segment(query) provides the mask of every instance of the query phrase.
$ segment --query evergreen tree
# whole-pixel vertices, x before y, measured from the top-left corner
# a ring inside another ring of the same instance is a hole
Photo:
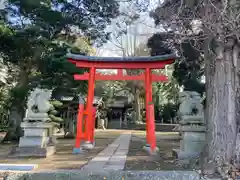
[[[110,34],[105,29],[112,19],[118,16],[118,2],[111,0],[100,1],[78,0],[71,1],[67,0],[36,0],[32,1],[26,0],[9,0],[5,9],[2,13],[2,17],[4,17],[4,21],[1,21],[0,32],[1,41],[0,44],[0,53],[4,60],[5,64],[11,63],[16,66],[17,77],[15,77],[17,84],[11,91],[12,97],[12,101],[10,120],[15,127],[11,128],[11,132],[5,139],[17,139],[21,132],[16,132],[24,115],[24,108],[26,101],[27,94],[29,89],[41,85],[52,89],[72,87],[75,90],[80,90],[84,91],[84,88],[80,88],[80,84],[73,81],[72,74],[83,72],[66,61],[65,55],[68,48],[73,48],[73,50],[83,53],[89,53],[84,50],[75,47],[76,38],[81,37],[87,37],[89,45],[94,45],[99,46],[108,40]],[[84,81],[82,86],[85,87]]]

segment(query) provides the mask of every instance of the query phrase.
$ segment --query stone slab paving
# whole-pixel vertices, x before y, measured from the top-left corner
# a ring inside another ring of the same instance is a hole
[[[101,152],[94,158],[92,160],[91,159],[87,165],[83,166],[82,170],[102,171],[105,170],[123,170],[124,168],[127,157],[129,146],[129,145],[131,138],[131,132],[123,132],[116,140]]]

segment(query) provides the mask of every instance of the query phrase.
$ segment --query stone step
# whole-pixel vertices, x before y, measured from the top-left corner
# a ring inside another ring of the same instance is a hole
[[[44,158],[54,154],[56,151],[56,150],[55,146],[50,146],[45,148],[35,147],[13,147],[10,152],[9,157],[33,157]]]

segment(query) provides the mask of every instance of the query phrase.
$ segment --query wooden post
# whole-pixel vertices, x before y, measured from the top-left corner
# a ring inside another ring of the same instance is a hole
[[[151,77],[151,70],[150,68],[146,68],[145,73],[145,101],[146,117],[146,138],[148,146],[150,144],[149,129],[149,104],[151,101],[152,92],[151,88],[152,90]]]
[[[117,69],[117,75],[119,76],[123,76],[123,69]]]
[[[81,146],[80,148],[81,140],[82,138],[83,140],[84,135],[82,131],[83,120],[84,110],[84,104],[79,103],[78,111],[77,122],[77,130],[76,135],[75,146],[73,150],[73,153],[76,154],[81,152]]]
[[[156,150],[156,142],[155,127],[155,121],[154,110],[154,106],[153,104],[149,104],[149,124],[148,122],[149,134],[150,142],[151,152],[155,152]]]
[[[88,84],[88,90],[87,101],[86,110],[87,114],[86,123],[86,137],[85,139],[87,142],[91,142],[91,138],[92,122],[93,114],[93,110],[92,106],[94,98],[94,92],[95,76],[95,72],[96,74],[95,69],[96,71],[95,67],[91,67],[90,70]]]
[[[93,113],[92,122],[93,120],[92,124],[91,137],[91,143],[94,143],[95,127],[96,115],[96,107],[93,107]]]
[[[122,129],[122,111],[120,114],[120,129]]]

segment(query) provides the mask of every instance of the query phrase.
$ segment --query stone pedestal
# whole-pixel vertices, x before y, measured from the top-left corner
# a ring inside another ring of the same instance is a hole
[[[153,152],[151,149],[151,148],[149,144],[145,144],[147,145],[143,146],[143,150],[145,151],[150,155],[158,155],[159,151],[159,149],[157,146],[156,148]]]
[[[51,155],[55,153],[55,148],[56,140],[53,136],[53,126],[51,123],[37,122],[24,122],[20,125],[24,130],[24,136],[20,138],[19,144],[18,147],[13,148],[9,156],[26,157],[46,157]]]
[[[196,125],[192,124],[188,125],[184,124],[186,125],[181,125],[181,134],[180,149],[173,149],[173,156],[178,159],[181,160],[189,160],[192,158],[196,158],[199,156],[203,149],[205,145],[206,137],[206,128],[203,124],[201,125]]]
[[[83,149],[88,150],[93,149],[95,147],[95,143],[92,143],[88,141],[84,142],[82,145]]]
[[[178,159],[180,164],[184,163],[184,165],[190,165],[190,161],[198,158],[198,157],[203,150],[205,146],[206,140],[206,126],[204,116],[204,108],[202,102],[202,98],[200,94],[196,92],[192,91],[184,91],[179,93],[180,106],[179,107],[179,115],[181,119],[180,123],[179,121],[180,127],[181,138],[180,145],[180,149],[173,149],[173,156],[177,158]]]

